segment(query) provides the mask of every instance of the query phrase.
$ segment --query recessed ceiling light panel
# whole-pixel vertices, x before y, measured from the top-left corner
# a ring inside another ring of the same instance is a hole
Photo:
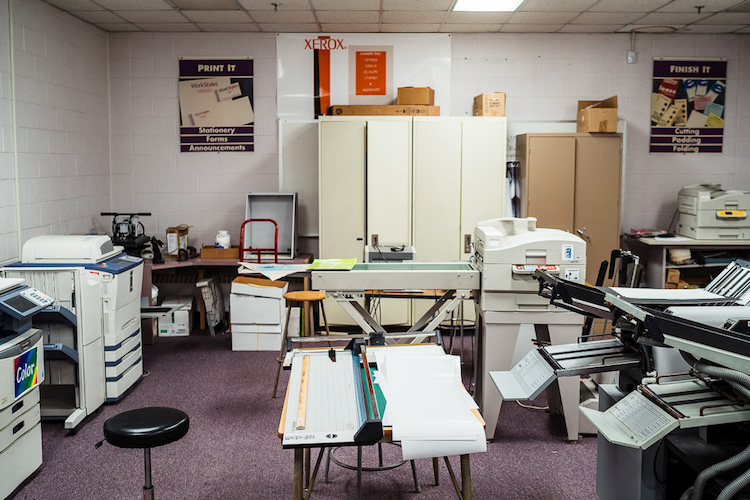
[[[524,0],[457,0],[455,5],[452,11],[494,12],[511,12],[516,10]]]

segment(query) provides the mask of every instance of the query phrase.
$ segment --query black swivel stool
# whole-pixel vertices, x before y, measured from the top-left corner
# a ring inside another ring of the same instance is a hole
[[[189,416],[181,410],[163,407],[148,407],[123,412],[106,420],[103,429],[105,438],[108,443],[121,448],[144,448],[145,469],[144,500],[154,500],[154,488],[151,481],[151,464],[150,449],[177,441],[187,434],[189,427]]]

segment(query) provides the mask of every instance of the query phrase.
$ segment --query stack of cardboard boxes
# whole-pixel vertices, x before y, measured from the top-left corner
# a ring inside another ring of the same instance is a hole
[[[284,295],[289,287],[287,282],[275,281],[241,276],[232,281],[230,299],[230,311],[232,338],[232,351],[280,351],[285,315],[285,302]]]
[[[402,116],[440,116],[440,107],[434,105],[434,90],[428,87],[400,87],[398,90],[397,103],[394,105],[334,105],[329,108],[328,115],[373,115]]]

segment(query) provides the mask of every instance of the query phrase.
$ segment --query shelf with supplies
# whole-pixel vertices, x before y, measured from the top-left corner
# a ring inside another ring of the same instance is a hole
[[[646,287],[653,288],[702,287],[731,262],[737,259],[750,260],[750,240],[698,240],[681,236],[670,237],[622,238],[621,246],[639,256],[645,268]]]

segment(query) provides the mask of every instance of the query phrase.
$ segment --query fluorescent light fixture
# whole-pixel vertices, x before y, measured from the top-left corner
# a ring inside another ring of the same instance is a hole
[[[452,11],[495,12],[510,12],[515,11],[524,0],[457,0],[455,5]]]

